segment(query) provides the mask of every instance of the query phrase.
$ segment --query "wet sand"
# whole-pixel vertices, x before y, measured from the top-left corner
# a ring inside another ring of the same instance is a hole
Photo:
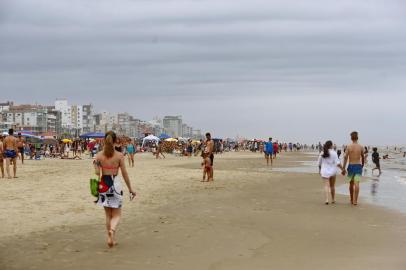
[[[119,245],[110,251],[105,244],[104,211],[91,203],[93,199],[89,194],[88,180],[92,173],[90,160],[78,161],[61,160],[29,161],[19,170],[19,180],[1,180],[2,186],[0,193],[2,199],[0,237],[0,269],[87,269],[100,268],[123,269],[339,269],[406,269],[406,259],[403,254],[406,246],[406,215],[363,203],[356,207],[349,206],[348,197],[338,196],[337,205],[323,205],[322,183],[317,174],[272,172],[261,155],[249,153],[229,153],[215,157],[215,183],[201,183],[200,158],[181,158],[169,156],[167,160],[154,160],[150,154],[136,156],[136,168],[129,169],[133,184],[140,197],[131,203],[126,195],[122,223],[117,234]],[[297,161],[311,158],[299,153],[287,153],[277,160],[274,167],[297,166]]]

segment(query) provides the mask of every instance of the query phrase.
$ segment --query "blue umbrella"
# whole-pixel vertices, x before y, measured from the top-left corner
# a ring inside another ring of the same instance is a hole
[[[80,135],[80,138],[85,138],[83,139],[92,138],[105,138],[105,133],[97,132],[90,132],[92,133],[87,133]]]
[[[171,138],[168,134],[164,133],[163,133],[158,137],[162,140],[163,140]]]

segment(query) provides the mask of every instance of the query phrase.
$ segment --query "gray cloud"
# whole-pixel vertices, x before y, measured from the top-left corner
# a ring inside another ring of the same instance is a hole
[[[0,85],[3,99],[12,99],[18,102],[51,102],[58,97],[67,97],[74,103],[93,102],[98,108],[116,111],[126,110],[142,118],[151,118],[155,115],[182,114],[189,123],[211,130],[220,136],[235,136],[264,137],[270,134],[291,140],[314,141],[332,138],[340,142],[346,140],[349,131],[356,129],[363,130],[367,143],[404,143],[406,128],[398,124],[406,114],[402,109],[405,98],[406,44],[406,4],[402,1],[339,1],[325,0],[303,1],[244,1],[240,0],[226,1],[124,1],[93,1],[7,0],[0,3]]]

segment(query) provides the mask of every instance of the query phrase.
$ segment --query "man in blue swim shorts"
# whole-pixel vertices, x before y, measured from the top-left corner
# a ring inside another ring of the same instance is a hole
[[[14,136],[14,131],[15,130],[11,129],[9,130],[9,134],[4,140],[4,155],[6,159],[6,170],[8,178],[11,179],[10,169],[9,167],[12,162],[13,166],[14,178],[17,178],[16,174],[17,168],[17,155],[18,151],[17,140]]]
[[[270,137],[268,142],[265,142],[264,153],[265,151],[265,158],[268,166],[269,166],[269,162],[270,160],[272,166],[273,164],[273,151],[274,153],[272,138],[271,139]]]
[[[350,181],[349,192],[350,190],[351,205],[358,205],[359,188],[359,184],[361,180],[362,174],[363,169],[365,161],[364,153],[364,149],[358,142],[358,133],[354,131],[351,135],[352,144],[348,145],[344,157],[344,162],[343,166],[345,169],[348,162],[348,165],[347,171],[343,171],[343,175],[347,174],[348,180]]]

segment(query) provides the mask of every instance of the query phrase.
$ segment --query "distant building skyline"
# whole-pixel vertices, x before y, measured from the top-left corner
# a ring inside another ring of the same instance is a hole
[[[153,134],[158,136],[162,133],[166,133],[170,134],[174,137],[185,137],[189,138],[200,139],[199,133],[193,133],[193,128],[186,124],[182,124],[182,116],[164,116],[163,119],[155,116],[153,120],[147,121],[136,118],[128,112],[113,113],[106,111],[96,112],[93,104],[77,105],[70,105],[69,100],[65,99],[56,99],[53,105],[36,105],[24,104],[18,105],[14,102],[6,102],[0,103],[0,126],[2,130],[13,127],[17,130],[28,130],[39,134],[44,133],[59,135],[64,134],[69,134],[75,137],[88,132],[106,132],[113,129],[117,134],[137,138],[141,138],[148,134]]]

